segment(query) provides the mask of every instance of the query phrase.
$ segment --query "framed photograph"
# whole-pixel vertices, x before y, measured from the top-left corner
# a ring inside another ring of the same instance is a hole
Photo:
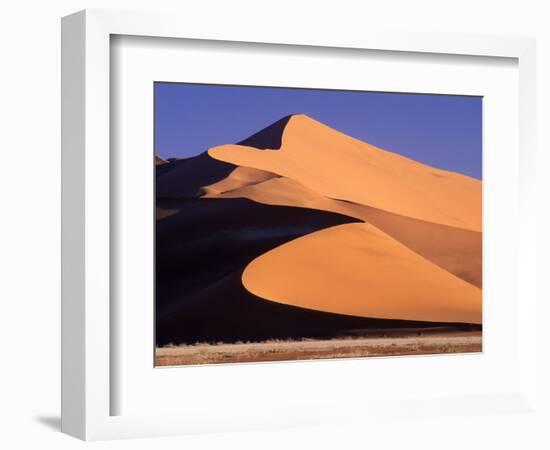
[[[406,416],[448,420],[438,432],[452,429],[454,419],[480,425],[479,416],[492,418],[484,422],[486,433],[499,429],[511,413],[520,422],[538,419],[536,373],[535,207],[528,194],[534,189],[535,42],[524,38],[372,31],[356,33],[340,28],[334,33],[315,27],[283,30],[259,25],[207,27],[189,17],[93,10],[66,16],[62,23],[63,77],[63,247],[62,428],[65,433],[87,440],[317,425],[384,423],[386,427]]]
[[[154,92],[155,110],[155,322],[156,362],[157,366],[275,361],[482,351],[482,97],[438,94],[417,94],[305,88],[268,87],[155,82]]]

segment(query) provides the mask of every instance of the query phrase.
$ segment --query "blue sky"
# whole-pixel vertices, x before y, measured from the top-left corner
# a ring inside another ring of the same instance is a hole
[[[195,156],[213,146],[238,142],[283,117],[295,113],[304,113],[342,132],[383,148],[438,168],[459,172],[480,179],[482,172],[482,97],[346,91],[341,90],[300,89],[169,83],[157,83],[155,87],[155,152],[164,158]]]

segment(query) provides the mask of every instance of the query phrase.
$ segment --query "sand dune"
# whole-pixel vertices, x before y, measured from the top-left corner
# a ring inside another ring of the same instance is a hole
[[[166,164],[169,162],[164,159],[160,157],[157,155],[155,155],[155,165],[161,165]]]
[[[238,143],[240,145],[253,147],[259,149],[279,149],[282,144],[282,137],[288,123],[293,116],[289,115],[284,117],[265,128]]]
[[[245,199],[201,199],[158,200],[156,204],[164,210],[177,210],[173,214],[157,221],[156,250],[156,298],[157,344],[204,341],[208,342],[249,340],[253,341],[273,338],[328,337],[353,334],[362,330],[397,327],[402,328],[435,325],[421,322],[373,319],[330,313],[269,301],[248,291],[242,284],[242,272],[251,261],[272,249],[312,232],[358,220],[347,216],[313,209],[265,205]]]
[[[274,178],[279,178],[279,176],[270,172],[247,167],[237,167],[225,178],[217,182],[202,188],[200,194],[205,197],[215,196],[224,193],[238,190],[241,188],[249,187]]]
[[[201,195],[202,188],[226,178],[236,169],[236,165],[220,161],[210,157],[206,152],[194,157],[175,161],[156,166],[156,198],[169,199],[195,198]]]
[[[348,315],[377,318],[395,318],[420,321],[481,323],[481,290],[441,269],[369,224],[359,223],[338,226],[304,236],[267,252],[248,265],[243,274],[243,284],[251,292],[260,297],[295,306]]]
[[[305,337],[328,338],[340,336],[360,335],[368,330],[443,326],[448,324],[392,319],[365,318],[310,309],[267,300],[247,290],[242,282],[242,273],[247,265],[270,250],[315,231],[358,221],[348,216],[313,209],[266,205],[246,199],[221,199],[197,198],[193,199],[158,200],[156,204],[164,210],[176,210],[173,214],[157,221],[156,252],[156,339],[158,345],[174,343],[255,341],[269,339],[284,339]]]
[[[238,188],[217,193],[212,190],[207,196],[222,198],[247,198],[265,204],[302,207],[334,212],[357,218],[370,223],[394,238],[420,255],[460,278],[478,287],[482,286],[482,233],[432,223],[406,217],[367,206],[327,198],[288,178],[278,177],[260,183],[244,185]],[[217,186],[223,186],[221,181]]]
[[[303,235],[340,224],[357,222],[357,219],[335,213],[301,208],[265,205],[246,199],[199,199],[157,200],[157,206],[164,210],[178,210],[173,214],[156,221],[156,252],[157,310],[159,316],[176,305],[188,302],[195,292],[205,290],[226,276],[235,272],[241,273],[248,263],[269,250]]]
[[[280,150],[261,149],[242,145],[224,145],[210,149],[208,153],[212,158],[239,166],[250,167],[274,173],[295,180],[312,190],[326,197],[350,201],[421,220],[477,231],[481,231],[481,181],[463,175],[434,168],[378,148],[339,132],[304,115],[293,115],[288,121],[283,131]]]
[[[362,336],[371,332],[380,335],[386,330],[412,330],[444,327],[445,330],[470,329],[459,324],[449,324],[365,318],[319,311],[270,301],[254,295],[242,286],[240,269],[198,290],[186,291],[180,286],[172,291],[174,296],[176,292],[186,292],[185,297],[180,299],[170,310],[156,316],[156,345],[203,342],[229,342],[250,341],[254,342],[272,339],[298,339],[306,337],[310,338],[329,339],[337,337]]]
[[[481,323],[481,182],[459,174],[436,169],[354,139],[300,114],[282,119],[235,145],[218,146],[196,157],[156,162],[156,296],[157,344],[298,338],[350,336],[371,329],[447,326],[460,327]]]

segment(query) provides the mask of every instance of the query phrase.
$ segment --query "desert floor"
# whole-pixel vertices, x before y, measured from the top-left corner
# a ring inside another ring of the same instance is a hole
[[[482,331],[409,332],[405,333],[395,333],[391,335],[382,332],[373,334],[368,337],[358,337],[324,340],[281,341],[277,340],[256,343],[216,344],[198,343],[194,345],[168,346],[156,348],[156,366],[194,365],[201,364],[233,363],[278,361],[369,357],[478,352],[482,352]]]

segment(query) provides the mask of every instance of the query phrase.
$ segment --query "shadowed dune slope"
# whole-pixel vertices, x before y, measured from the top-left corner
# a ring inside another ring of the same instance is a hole
[[[191,293],[168,313],[156,318],[156,345],[204,342],[227,342],[250,341],[254,342],[272,339],[329,338],[369,334],[380,335],[386,330],[424,328],[471,329],[460,324],[429,323],[397,320],[373,319],[329,313],[269,301],[256,296],[245,289],[241,281],[242,270],[237,270],[202,289]]]
[[[194,157],[167,161],[155,154],[156,174],[156,192],[157,198],[171,199],[197,197],[207,193],[217,193],[260,182],[280,175],[251,167],[243,167],[211,157],[207,151]],[[275,149],[280,147],[283,132],[291,116],[287,116],[269,126],[239,143],[240,145],[253,146],[257,150],[270,148]]]
[[[353,218],[335,213],[303,208],[264,205],[247,199],[199,199],[158,200],[158,206],[166,210],[176,210],[171,216],[157,220],[156,247],[156,344],[183,343],[250,340],[281,339],[306,337],[323,338],[352,335],[374,329],[449,326],[441,323],[364,318],[309,309],[266,300],[251,293],[243,286],[242,275],[246,266],[256,258],[287,242],[316,231],[358,221]],[[450,326],[460,327],[455,323]]]
[[[239,142],[238,145],[253,147],[259,149],[280,149],[282,142],[282,137],[285,129],[292,116],[291,114],[279,120],[272,124],[249,137]]]
[[[481,290],[445,271],[416,254],[370,224],[360,223],[337,226],[307,235],[267,252],[248,265],[243,274],[243,283],[248,290],[257,296],[287,304],[324,311],[366,317],[441,322],[481,323]]]
[[[354,222],[358,219],[334,213],[309,209],[264,205],[245,199],[201,199],[157,200],[157,206],[164,210],[176,210],[173,214],[156,221],[156,298],[157,314],[161,315],[170,310],[174,305],[183,304],[196,292],[204,289],[212,284],[237,270],[242,271],[246,265],[258,256],[288,241],[315,231],[341,224]]]
[[[248,198],[263,204],[295,206],[329,211],[357,218],[372,224],[420,255],[460,278],[478,287],[482,287],[482,234],[478,232],[418,220],[366,206],[324,197],[288,178],[278,177],[260,183],[248,185],[218,193],[211,192],[207,195],[219,198]]]
[[[203,153],[195,157],[177,160],[156,167],[157,172],[156,179],[156,194],[157,198],[177,199],[178,198],[193,198],[199,196],[201,192],[201,188],[227,178],[237,167],[232,164],[220,161],[210,157],[207,153]]]
[[[354,202],[413,218],[460,228],[481,231],[481,181],[463,175],[434,168],[390,152],[383,150],[339,132],[304,115],[292,115],[283,130],[280,150],[259,150],[253,147],[241,145],[226,145],[212,148],[207,152],[212,158],[239,166],[250,167],[270,172],[293,179],[323,196]]]

